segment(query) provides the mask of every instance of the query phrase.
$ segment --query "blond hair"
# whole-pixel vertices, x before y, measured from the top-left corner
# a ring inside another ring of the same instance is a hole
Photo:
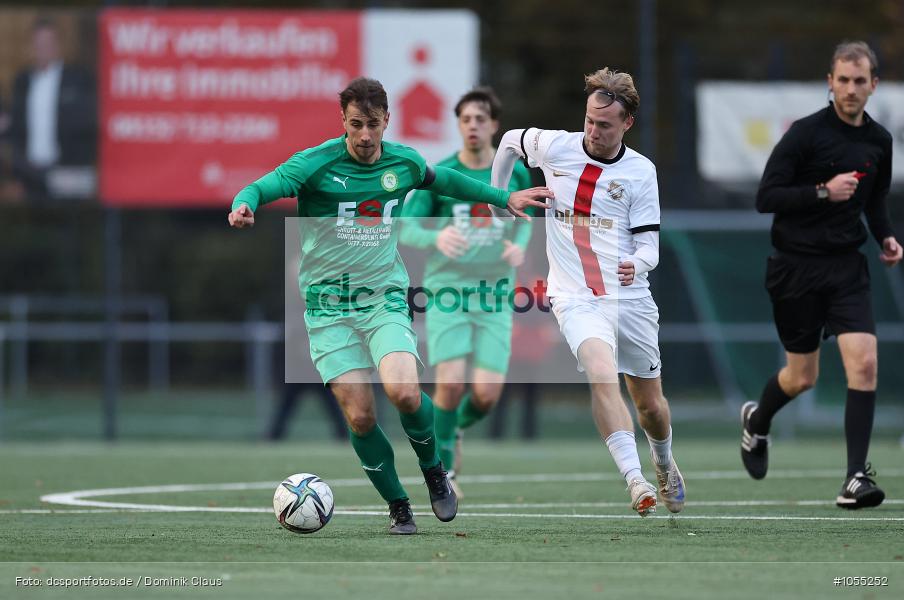
[[[585,91],[588,97],[598,91],[609,92],[615,95],[616,99],[622,106],[627,115],[634,116],[638,109],[640,101],[632,75],[605,67],[595,72],[585,76]]]

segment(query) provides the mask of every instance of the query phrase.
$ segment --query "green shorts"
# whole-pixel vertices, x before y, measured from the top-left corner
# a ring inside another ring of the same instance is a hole
[[[498,373],[505,374],[508,370],[511,351],[512,322],[513,314],[511,310],[503,310],[498,312],[472,311],[467,312],[459,310],[445,312],[434,307],[426,312],[425,317],[429,363],[433,365],[450,360],[471,356],[474,367]]]
[[[313,311],[305,311],[305,322],[309,338],[311,359],[325,384],[346,372],[357,369],[376,370],[383,357],[392,352],[409,352],[415,356],[420,371],[423,367],[417,352],[417,337],[411,326],[411,319],[407,310],[399,310],[382,303],[369,310],[357,310],[344,314],[324,314]]]

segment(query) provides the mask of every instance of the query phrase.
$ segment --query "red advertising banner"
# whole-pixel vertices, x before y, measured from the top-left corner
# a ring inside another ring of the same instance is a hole
[[[223,206],[241,187],[272,169],[298,150],[342,133],[336,93],[361,72],[361,13],[356,11],[318,12],[159,10],[112,9],[103,12],[99,22],[100,194],[106,204],[124,206],[174,205],[187,206]]]

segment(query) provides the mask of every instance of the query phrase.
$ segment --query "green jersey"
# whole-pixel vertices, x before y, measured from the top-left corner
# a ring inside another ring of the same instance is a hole
[[[401,240],[403,244],[425,248],[434,247],[440,230],[450,225],[456,226],[468,241],[468,248],[462,256],[452,259],[437,251],[431,254],[425,267],[424,284],[430,287],[449,285],[476,285],[484,278],[492,285],[494,281],[508,277],[514,287],[514,269],[500,257],[505,249],[503,240],[508,240],[526,249],[531,233],[531,224],[525,220],[498,219],[486,204],[478,204],[439,194],[429,190],[417,190],[402,211],[403,221]],[[472,169],[464,165],[455,153],[437,164],[484,183],[490,184],[492,168]],[[530,173],[520,161],[515,167],[509,186],[509,190],[521,190],[531,186]]]
[[[440,169],[430,170],[418,151],[400,144],[383,141],[381,156],[372,164],[357,162],[347,149],[344,135],[296,154],[273,171],[242,190],[233,200],[233,210],[245,203],[254,211],[259,205],[285,197],[297,197],[302,257],[299,273],[299,287],[309,310],[331,313],[371,307],[385,301],[401,310],[407,310],[408,276],[397,249],[398,230],[393,221],[400,215],[406,194],[422,185],[460,196],[475,193],[483,200],[505,207],[508,194],[485,185],[479,190],[464,178]]]

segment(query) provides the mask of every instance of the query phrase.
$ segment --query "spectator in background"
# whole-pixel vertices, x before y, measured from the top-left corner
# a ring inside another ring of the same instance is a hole
[[[286,342],[276,345],[279,354],[275,362],[277,385],[277,404],[271,418],[265,435],[268,440],[275,441],[285,439],[292,417],[299,402],[308,397],[317,397],[322,403],[325,411],[331,422],[333,435],[336,440],[344,441],[348,439],[348,432],[342,412],[338,405],[333,400],[328,388],[319,383],[291,383],[286,381],[284,368],[285,360]]]
[[[295,383],[283,382],[278,388],[279,397],[277,406],[267,431],[267,439],[274,441],[285,439],[289,425],[298,403],[306,397],[316,397],[321,401],[326,413],[330,418],[334,439],[345,442],[348,438],[347,430],[342,412],[334,401],[327,387],[317,383]]]
[[[497,403],[502,393],[509,366],[513,320],[513,308],[498,295],[492,295],[487,308],[469,309],[466,301],[461,311],[435,306],[426,311],[425,320],[430,364],[436,366],[435,427],[441,460],[449,469],[450,483],[459,499],[464,496],[455,478],[461,466],[461,439],[463,431],[486,417]],[[424,270],[424,286],[432,290],[454,289],[465,290],[487,284],[497,290],[506,289],[515,281],[516,269],[523,261],[531,235],[531,225],[525,220],[517,224],[493,218],[490,207],[443,196],[427,190],[417,190],[402,211],[406,220],[399,239],[405,244],[433,250]],[[502,105],[491,88],[478,86],[459,98],[454,108],[463,147],[438,164],[488,184],[495,150],[492,139],[498,130]],[[522,189],[531,185],[528,169],[518,162],[515,166],[511,189]]]
[[[97,136],[96,93],[93,77],[83,69],[64,63],[61,52],[59,32],[54,22],[43,18],[37,20],[32,30],[32,66],[18,74],[14,82],[9,136],[12,146],[12,173],[23,186],[27,199],[32,200],[93,196],[95,189],[94,168]]]

